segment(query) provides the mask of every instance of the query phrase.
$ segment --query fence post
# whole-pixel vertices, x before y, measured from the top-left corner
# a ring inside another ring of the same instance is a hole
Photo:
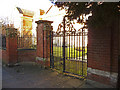
[[[36,21],[37,25],[37,55],[36,59],[42,66],[49,67],[50,65],[50,40],[49,35],[50,37],[50,31],[52,30],[51,25],[51,23],[54,23],[52,21],[42,20],[38,20],[40,21]]]
[[[64,22],[64,24],[63,29],[64,27],[63,36],[63,72],[65,72],[65,16],[63,20]]]
[[[12,65],[16,63],[17,63],[18,56],[17,58],[18,54],[17,53],[17,30],[14,28],[7,28],[6,31],[6,50],[8,58],[7,62],[6,62],[8,65]]]

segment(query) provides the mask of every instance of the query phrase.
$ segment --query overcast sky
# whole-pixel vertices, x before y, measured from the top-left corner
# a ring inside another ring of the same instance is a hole
[[[52,4],[49,0],[0,0],[0,17],[3,16],[7,17],[5,16],[11,16],[13,12],[13,8],[18,7],[25,9],[34,11],[38,9],[42,9],[46,11],[47,11]]]

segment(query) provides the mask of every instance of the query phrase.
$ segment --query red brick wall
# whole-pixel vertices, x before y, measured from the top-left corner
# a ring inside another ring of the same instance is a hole
[[[18,50],[18,60],[19,62],[24,61],[30,61],[35,62],[36,60],[36,50],[26,50],[22,49],[24,50]]]
[[[18,58],[17,54],[18,56],[17,51],[17,37],[10,37],[10,36],[6,38],[6,51],[8,56],[9,62],[7,63],[16,63],[17,61],[17,56]]]
[[[115,18],[113,22],[112,21],[112,25],[108,27],[103,24],[104,25],[100,28],[92,28],[94,29],[90,28],[88,31],[88,67],[90,67],[90,68],[99,70],[106,71],[111,73],[112,72],[118,73],[118,53],[119,47],[118,49],[119,41],[118,43],[119,37],[118,30],[119,32],[118,24],[118,20],[120,19]],[[116,86],[116,81],[111,79],[113,77],[109,76],[111,77],[106,77],[91,73],[92,74],[88,73],[88,78],[93,80],[98,81],[105,84],[109,84],[115,86]]]
[[[35,62],[36,58],[36,50],[18,50],[18,59],[16,59],[20,62],[25,61],[30,61]],[[5,50],[0,49],[0,59],[4,61],[2,62],[8,63],[8,58],[7,51]],[[1,53],[2,53],[2,54],[1,55]]]
[[[107,71],[110,71],[110,62],[111,56],[110,58],[111,52],[111,30],[109,29],[104,29],[106,30],[102,29],[89,29],[88,36],[88,67],[90,67],[96,69]]]
[[[14,64],[18,62],[16,61],[21,61],[19,62],[24,61],[35,61],[36,57],[36,50],[17,50],[17,36],[13,36],[17,34],[13,34],[17,31],[16,30],[15,28],[7,28],[8,32],[5,34],[7,35],[6,38],[6,50],[1,50],[0,54],[1,52],[2,54],[0,57],[5,63],[10,64]]]
[[[39,57],[43,57],[43,27],[44,25],[43,24],[39,24],[37,28],[37,56]]]
[[[50,24],[53,23],[51,21],[42,20],[36,21],[37,25],[37,57],[41,58],[42,59],[40,62],[40,60],[38,60],[38,62],[43,63],[43,61],[42,60],[43,60],[42,57],[43,58],[47,59],[45,61],[45,66],[50,66],[50,41],[49,34],[50,36],[50,31],[52,28]],[[44,53],[44,57],[43,55]]]
[[[51,32],[47,30],[44,30],[43,29],[44,24],[42,23],[38,25],[37,34],[37,38],[38,36],[37,41],[37,56],[39,57],[43,57],[43,46],[44,48],[44,58],[50,57],[50,53],[49,55],[50,49],[50,40],[48,36],[47,35]],[[44,47],[43,44],[43,31],[44,31]]]
[[[118,23],[119,25],[118,20],[119,22],[120,18],[118,19],[117,17],[116,19],[113,23],[112,32],[112,39],[111,41],[112,49],[111,51],[112,53],[111,52],[112,56],[111,67],[112,65],[111,70],[113,72],[118,72],[118,61],[119,47],[119,27]]]
[[[113,26],[109,27],[103,26],[105,27],[93,29],[89,29],[88,36],[88,67],[90,67],[94,69],[97,69],[105,71],[116,72],[118,71],[118,35],[119,37],[118,32],[118,26],[117,22],[115,23],[114,21]]]
[[[7,63],[8,62],[8,58],[6,50],[0,49],[0,59],[4,61],[3,62]]]

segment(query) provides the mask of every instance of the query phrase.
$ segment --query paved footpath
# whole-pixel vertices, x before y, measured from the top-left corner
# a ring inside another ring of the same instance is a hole
[[[10,67],[6,67],[8,66],[3,65],[2,72],[2,87],[5,88],[109,88],[110,86],[103,85],[99,83],[89,80],[85,81],[86,80],[82,80],[67,76],[64,75],[51,70],[43,69],[42,69],[39,64],[38,66],[36,63],[28,62],[30,63],[26,62],[28,63],[23,62],[25,63],[20,63],[20,66]]]

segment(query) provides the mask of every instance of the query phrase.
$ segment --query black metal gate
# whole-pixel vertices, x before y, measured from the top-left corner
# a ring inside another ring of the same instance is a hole
[[[58,29],[55,33],[55,31],[52,31],[51,35],[50,33],[50,38],[53,38],[49,40],[51,40],[50,48],[51,46],[50,51],[50,63],[51,61],[50,65],[52,69],[53,68],[60,71],[67,73],[71,73],[71,74],[80,76],[85,77],[87,76],[87,41],[88,43],[87,38],[88,38],[87,36],[88,32],[86,28],[84,27],[77,30],[74,27],[74,23],[72,21],[68,20],[68,17],[64,17],[63,21],[60,25],[59,23]]]

